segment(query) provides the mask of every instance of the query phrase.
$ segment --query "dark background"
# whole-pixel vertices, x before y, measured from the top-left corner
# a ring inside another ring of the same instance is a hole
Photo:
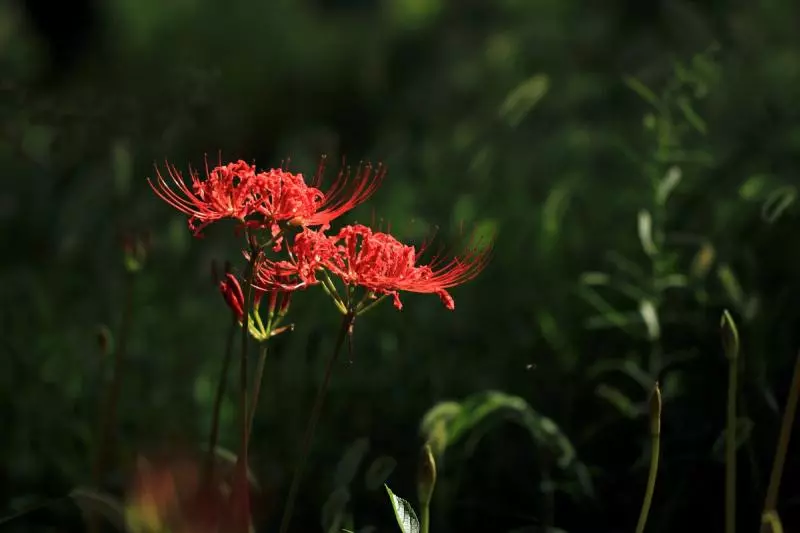
[[[100,325],[118,332],[123,305],[122,237],[130,232],[151,232],[146,268],[137,276],[118,423],[123,459],[172,439],[204,442],[229,315],[210,277],[211,260],[242,262],[230,226],[213,227],[202,241],[191,238],[184,218],[157,199],[145,182],[157,163],[202,168],[203,157],[252,160],[265,169],[290,156],[292,169],[313,174],[318,158],[383,161],[390,168],[386,182],[372,200],[346,219],[384,219],[404,239],[417,241],[433,231],[448,247],[463,244],[460,227],[498,234],[492,263],[477,280],[453,291],[457,310],[449,313],[434,296],[407,295],[402,313],[386,303],[359,321],[353,361],[338,365],[297,507],[295,531],[320,531],[326,502],[337,487],[336,465],[355,441],[368,437],[370,447],[348,487],[354,526],[394,532],[386,493],[366,487],[363,473],[382,455],[398,462],[387,479],[396,493],[413,501],[421,418],[435,403],[493,390],[524,397],[536,422],[525,429],[497,413],[448,450],[440,466],[431,530],[438,533],[474,531],[633,531],[647,476],[646,400],[655,377],[664,392],[662,464],[648,531],[722,530],[724,474],[718,440],[724,427],[727,370],[718,324],[726,307],[737,320],[742,338],[738,514],[741,530],[757,528],[794,357],[800,343],[798,209],[800,154],[800,5],[795,2],[504,0],[68,1],[19,0],[0,4],[0,220],[2,224],[0,392],[0,507],[8,513],[89,483],[98,404],[109,364],[96,345]],[[337,314],[320,292],[297,296],[290,315],[298,327],[273,345],[254,437],[252,466],[263,488],[253,504],[263,531],[276,528],[305,421],[336,330]],[[797,438],[790,451],[779,506],[786,532],[800,529]],[[234,396],[224,405],[222,445],[236,449]],[[655,253],[641,237],[641,212],[651,216]],[[109,492],[125,487],[124,468],[105,481]],[[552,461],[553,451],[576,454],[571,462]],[[545,424],[555,444],[530,427]]]

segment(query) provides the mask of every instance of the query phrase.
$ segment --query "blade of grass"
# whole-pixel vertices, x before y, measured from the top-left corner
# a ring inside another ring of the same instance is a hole
[[[800,394],[800,351],[795,362],[793,376],[785,409],[773,464],[766,498],[764,508],[764,514],[776,511],[779,489],[794,420],[796,416],[798,401]]]
[[[636,529],[636,533],[643,533],[644,529],[646,525],[653,497],[658,472],[660,451],[661,417],[662,402],[660,389],[658,383],[656,383],[651,396],[650,403],[650,430],[651,442],[650,465],[645,494]]]

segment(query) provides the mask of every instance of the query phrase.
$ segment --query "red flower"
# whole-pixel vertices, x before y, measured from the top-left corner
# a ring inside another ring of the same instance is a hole
[[[446,290],[475,278],[487,264],[491,247],[469,251],[464,256],[448,258],[438,256],[428,265],[417,265],[424,248],[418,251],[414,247],[403,244],[387,233],[375,232],[362,224],[343,227],[336,236],[327,236],[320,232],[306,230],[299,234],[290,248],[291,261],[263,262],[257,278],[263,287],[299,288],[317,283],[317,272],[323,268],[342,280],[347,286],[360,286],[375,294],[392,295],[396,309],[403,309],[399,295],[400,291],[437,294],[448,309],[454,310],[454,300]],[[279,277],[290,277],[294,282],[282,286]]]
[[[243,322],[244,310],[244,295],[239,281],[235,275],[229,272],[225,276],[219,283],[219,289],[226,303],[236,317],[239,322]],[[263,291],[255,289],[254,300],[254,305],[257,305],[263,295]]]
[[[243,221],[256,210],[262,199],[256,190],[255,167],[240,160],[223,166],[219,165],[209,172],[206,166],[206,179],[201,179],[197,173],[190,170],[191,178],[191,186],[187,185],[179,171],[167,163],[168,174],[177,190],[172,187],[156,168],[157,178],[155,183],[148,178],[148,182],[156,194],[172,206],[189,216],[189,227],[196,236],[210,223],[225,218],[231,218]]]
[[[349,168],[340,171],[337,179],[326,193],[319,188],[325,165],[323,156],[312,184],[306,184],[302,174],[295,174],[282,169],[273,169],[257,173],[255,167],[241,161],[213,168],[203,180],[195,172],[191,173],[191,187],[185,183],[181,174],[172,166],[166,165],[176,191],[158,171],[156,183],[148,180],[155,192],[169,204],[189,216],[189,226],[197,236],[206,225],[223,218],[234,218],[253,226],[270,228],[274,237],[280,232],[279,224],[285,222],[300,226],[328,226],[330,222],[370,197],[375,191],[385,175],[385,170],[381,165],[374,173],[371,165],[359,166],[352,180]],[[253,220],[252,215],[260,215]]]
[[[259,290],[270,291],[276,290],[291,291],[305,288],[318,283],[317,273],[337,251],[335,238],[327,236],[322,232],[305,228],[297,234],[288,250],[290,260],[274,261],[263,257],[256,265],[255,285]]]
[[[330,222],[368,199],[376,191],[386,174],[386,168],[380,163],[374,171],[370,163],[364,164],[360,163],[352,178],[350,167],[343,167],[339,172],[334,184],[324,193],[323,200],[314,212],[305,213],[295,220],[296,225],[309,226],[320,226],[327,228]],[[326,158],[323,156],[312,184],[315,188],[320,186],[325,168]]]

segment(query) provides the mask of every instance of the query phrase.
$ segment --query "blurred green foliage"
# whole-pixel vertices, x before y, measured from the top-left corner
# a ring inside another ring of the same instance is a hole
[[[556,526],[567,531],[633,529],[647,471],[647,396],[657,378],[663,389],[662,470],[651,512],[651,531],[669,531],[682,524],[712,527],[722,521],[723,467],[717,462],[725,419],[726,363],[718,332],[722,308],[733,311],[741,333],[740,444],[739,506],[741,523],[757,524],[793,354],[798,345],[800,249],[797,245],[800,136],[800,33],[800,7],[790,2],[746,3],[667,0],[652,2],[351,0],[244,2],[127,0],[96,5],[100,27],[85,54],[59,78],[47,78],[46,49],[19,4],[0,4],[0,130],[2,250],[0,412],[6,431],[0,445],[0,505],[12,512],[43,496],[60,496],[89,481],[98,405],[114,345],[121,315],[126,259],[138,268],[119,419],[123,465],[135,454],[174,440],[202,443],[207,431],[229,315],[209,275],[212,259],[241,268],[241,256],[227,226],[210,229],[204,240],[192,240],[184,220],[155,197],[145,180],[166,159],[183,169],[203,168],[204,160],[246,158],[265,168],[291,157],[291,168],[312,174],[319,154],[387,162],[389,177],[374,199],[347,218],[388,222],[400,237],[417,241],[434,232],[448,248],[458,249],[472,232],[498,234],[493,261],[479,279],[454,291],[456,310],[451,314],[433,297],[409,296],[402,313],[384,304],[356,325],[354,359],[337,367],[294,524],[302,532],[347,522],[392,526],[381,484],[387,479],[401,494],[413,494],[419,422],[432,405],[500,390],[525,423],[499,424],[441,470],[432,513],[436,533]],[[319,293],[297,297],[289,317],[298,327],[271,347],[253,440],[252,465],[261,485],[256,522],[275,526],[308,412],[336,329],[336,312]],[[590,473],[595,492],[588,501],[555,491],[529,433],[535,421],[551,421],[560,441]],[[339,461],[350,443],[369,437],[369,450],[357,449],[368,483]],[[233,396],[223,405],[222,447],[235,449]],[[124,248],[126,234],[150,232],[146,261]],[[788,474],[779,508],[797,506],[800,487]],[[127,475],[120,469],[107,486],[122,491]]]

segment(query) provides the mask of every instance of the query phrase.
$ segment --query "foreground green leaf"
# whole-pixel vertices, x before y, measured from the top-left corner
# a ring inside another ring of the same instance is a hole
[[[421,529],[419,520],[411,504],[407,501],[395,495],[387,485],[384,485],[391,502],[395,517],[400,528],[403,533],[420,533]]]

